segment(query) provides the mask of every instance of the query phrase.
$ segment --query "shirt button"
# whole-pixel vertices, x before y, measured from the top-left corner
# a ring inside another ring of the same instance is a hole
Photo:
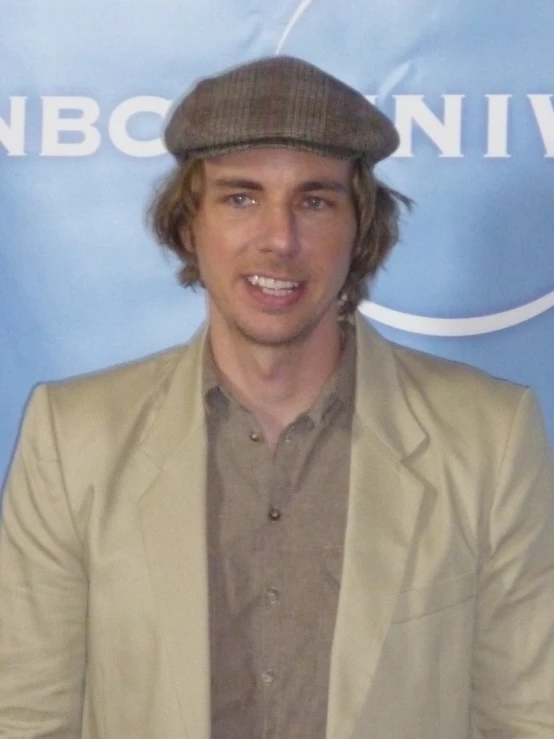
[[[279,591],[275,588],[271,587],[267,588],[265,593],[267,602],[272,605],[276,603],[278,599],[279,595]]]
[[[269,686],[273,683],[274,679],[274,672],[270,669],[265,671],[262,675],[262,679],[265,685]]]
[[[252,430],[249,435],[250,440],[254,442],[257,442],[261,440],[261,435],[258,431]]]
[[[270,507],[268,514],[270,520],[274,522],[278,521],[281,517],[281,512],[279,508],[275,507]]]

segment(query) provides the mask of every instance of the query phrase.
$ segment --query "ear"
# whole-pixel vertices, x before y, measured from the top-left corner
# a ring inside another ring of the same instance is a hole
[[[179,231],[180,240],[183,247],[186,252],[190,253],[194,253],[194,244],[192,234],[189,226],[182,226]]]

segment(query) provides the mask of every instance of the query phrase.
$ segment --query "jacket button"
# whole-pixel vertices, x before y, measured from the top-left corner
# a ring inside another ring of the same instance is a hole
[[[275,507],[271,507],[269,510],[269,519],[274,522],[279,520],[281,517],[281,512],[279,508]]]
[[[270,686],[273,683],[274,679],[274,672],[269,669],[262,673],[262,679],[266,686]]]

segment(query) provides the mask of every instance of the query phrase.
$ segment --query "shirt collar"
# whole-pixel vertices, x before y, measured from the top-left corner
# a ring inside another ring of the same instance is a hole
[[[342,337],[342,350],[339,363],[335,371],[325,384],[311,408],[303,414],[309,417],[316,426],[327,422],[334,416],[336,411],[345,410],[352,413],[354,405],[356,370],[356,334],[354,325],[348,321],[342,321],[341,325]],[[227,391],[222,388],[219,381],[217,366],[208,336],[204,350],[203,362],[202,385],[205,407],[208,412],[214,411],[218,408],[228,407],[231,400]]]
[[[204,348],[202,380],[202,390],[204,398],[204,404],[207,411],[212,412],[218,408],[227,407],[229,403],[229,399],[227,395],[220,385],[219,380],[217,367],[208,335]]]
[[[320,424],[329,422],[338,411],[345,410],[352,414],[354,406],[356,369],[356,336],[355,327],[350,323],[345,321],[341,323],[342,337],[342,351],[338,366],[323,388],[311,409],[307,412],[316,426]]]

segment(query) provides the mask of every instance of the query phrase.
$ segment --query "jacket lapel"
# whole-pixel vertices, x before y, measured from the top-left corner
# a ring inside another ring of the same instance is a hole
[[[417,528],[424,499],[429,506],[434,499],[434,489],[409,469],[408,458],[422,450],[427,437],[409,408],[399,379],[397,366],[390,347],[361,319],[357,321],[357,376],[356,409],[353,425],[349,504],[341,587],[331,662],[327,732],[327,739],[348,739],[352,736],[370,689],[408,561],[411,543]]]
[[[156,421],[139,452],[156,465],[157,474],[138,502],[146,554],[167,648],[187,735],[191,739],[209,739],[210,696],[209,645],[205,495],[206,477],[206,444],[201,379],[203,337],[197,337],[185,352],[175,372]]]

